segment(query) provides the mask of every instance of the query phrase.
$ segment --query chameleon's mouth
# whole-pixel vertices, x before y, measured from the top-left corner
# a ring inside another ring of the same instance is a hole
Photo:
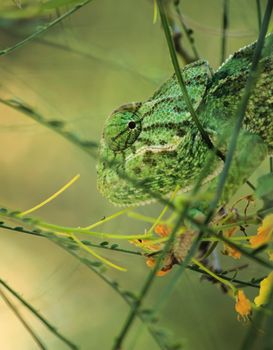
[[[126,162],[132,161],[134,158],[146,154],[144,153],[150,152],[154,154],[162,152],[168,152],[175,151],[177,148],[177,144],[173,143],[170,144],[162,145],[160,145],[144,146],[138,149],[135,153],[136,154],[129,154],[126,158]]]
[[[115,180],[111,172],[111,183],[108,180],[107,172],[104,172],[104,177],[99,179],[97,183],[98,189],[104,197],[106,197],[110,202],[116,206],[140,206],[144,205],[149,204],[156,201],[156,198],[144,191],[140,184],[139,188],[136,183],[132,186],[128,185],[128,181],[123,179],[125,178],[115,173]]]

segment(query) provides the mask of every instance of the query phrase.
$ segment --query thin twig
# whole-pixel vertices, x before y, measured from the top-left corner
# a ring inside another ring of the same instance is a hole
[[[226,181],[231,164],[236,148],[239,135],[243,122],[249,99],[254,88],[258,78],[256,73],[261,55],[267,30],[270,20],[272,9],[273,4],[273,0],[268,0],[267,7],[263,21],[262,26],[253,55],[253,59],[242,99],[237,109],[236,116],[236,121],[234,129],[231,138],[223,170],[219,176],[218,184],[216,190],[216,194],[213,200],[211,201],[210,206],[205,223],[207,224],[213,216],[215,208],[221,197],[223,190],[225,181]]]
[[[56,18],[47,24],[43,26],[42,26],[36,31],[21,41],[20,41],[14,45],[5,49],[0,50],[0,56],[6,55],[12,52],[28,43],[40,35],[59,23],[63,20],[71,15],[75,12],[77,11],[87,4],[93,0],[86,0],[78,4],[63,14],[59,17]]]
[[[125,254],[134,255],[144,258],[146,255],[139,251],[136,251],[124,249],[116,247],[114,247],[102,244],[95,244],[91,242],[86,240],[82,240],[81,242],[87,246],[89,246],[100,249],[104,249],[109,251],[113,251]],[[43,232],[41,229],[40,232],[30,231],[20,227],[20,229],[13,227],[8,226],[5,224],[0,224],[0,228],[13,231],[18,233],[19,232],[27,234],[29,234],[37,236],[41,238],[45,238],[49,239],[53,236],[47,232]],[[68,238],[60,237],[58,237],[59,241],[61,241],[66,244],[69,245],[73,246],[73,250],[77,248],[79,248],[77,244]],[[248,285],[253,287],[257,287],[257,285],[253,284],[251,286],[250,282],[246,282],[241,280],[236,280],[237,283],[241,283],[243,285]],[[227,272],[236,271],[240,268],[237,267],[228,270]],[[159,251],[152,254],[148,256],[157,255],[158,255],[161,251]],[[192,266],[188,264],[187,268],[193,270]],[[225,278],[225,277],[221,272],[221,277]],[[201,271],[200,269],[200,273],[204,273]],[[221,240],[220,237],[219,240]],[[69,249],[68,246],[67,249]]]
[[[56,237],[53,236],[48,238],[54,243],[63,249],[68,253],[85,265],[90,269],[105,282],[109,286],[114,289],[123,300],[131,307],[134,305],[134,299],[132,302],[126,295],[126,291],[122,291],[119,287],[117,283],[113,281],[108,277],[104,274],[99,271],[93,264],[92,266],[92,262],[86,258],[83,258],[78,255],[75,251],[69,249]],[[148,324],[145,318],[141,313],[142,312],[138,312],[136,316],[146,325],[149,332],[153,338],[160,348],[162,350],[166,350],[164,346],[161,341],[160,337],[154,328]]]
[[[40,349],[45,350],[47,349],[33,330],[16,308],[6,295],[2,290],[0,287],[0,295],[9,308],[12,310],[18,319],[26,329],[29,333],[33,339]]]
[[[89,45],[89,51],[87,52],[81,50],[75,47],[71,47],[65,44],[54,41],[48,39],[43,37],[38,37],[40,38],[36,38],[36,43],[41,44],[39,45],[45,46],[66,52],[72,54],[76,55],[83,58],[92,60],[102,65],[106,65],[114,69],[119,70],[126,71],[133,75],[150,83],[155,84],[158,82],[158,79],[149,76],[140,71],[135,69],[129,65],[124,62],[114,58],[108,57],[105,53],[99,54],[97,52],[98,49],[95,45],[94,47]],[[18,39],[22,39],[22,35],[18,32],[7,30],[3,28],[0,28],[3,33],[10,35],[14,38]]]
[[[200,122],[196,113],[193,107],[181,72],[176,54],[172,37],[169,26],[168,20],[166,14],[163,0],[157,0],[157,2],[160,14],[161,20],[169,50],[169,51],[174,68],[177,79],[183,94],[184,99],[188,109],[194,122],[202,137],[202,138],[209,149],[215,149],[213,144],[211,141],[209,136],[205,130]],[[220,150],[216,150],[216,154],[224,161],[225,157]]]
[[[98,156],[96,151],[98,148],[98,143],[93,141],[85,140],[80,139],[75,133],[64,130],[65,123],[60,120],[47,120],[40,113],[24,102],[20,100],[14,99],[6,99],[0,98],[0,102],[26,115],[42,125],[46,127],[55,132],[85,152],[94,159],[97,159]],[[117,172],[120,177],[131,183],[137,187],[143,187],[147,193],[151,195],[151,197],[157,200],[163,204],[168,206],[174,210],[175,208],[174,204],[157,192],[152,191],[149,186],[135,178],[128,175],[122,170],[118,169]],[[115,159],[110,161],[104,157],[102,160],[110,168],[118,164]]]
[[[25,300],[13,289],[5,282],[1,279],[0,280],[0,284],[2,285],[17,299],[32,313],[49,329],[50,333],[51,332],[58,338],[67,345],[68,345],[70,349],[76,350],[79,348],[69,340],[59,333],[57,329],[51,324],[30,304]]]
[[[26,115],[31,118],[35,121],[55,132],[75,145],[96,159],[96,155],[94,152],[98,147],[97,143],[93,141],[82,140],[76,135],[70,131],[66,131],[63,127],[65,124],[60,120],[47,120],[39,113],[30,106],[23,102],[18,100],[12,99],[4,99],[0,98],[0,103],[12,108]]]
[[[143,256],[143,254],[142,253],[138,251],[134,251],[120,248],[115,245],[110,245],[110,246],[103,244],[96,244],[86,240],[81,240],[81,242],[87,246],[93,247],[95,248],[104,249],[110,251],[120,252],[121,253],[135,255]],[[26,228],[20,227],[12,227],[7,225],[3,223],[0,223],[0,228],[16,232],[20,232],[36,236],[43,238],[48,238],[48,232],[40,230],[36,232],[35,229],[32,231],[24,229]],[[72,245],[76,247],[78,246],[77,244],[68,237],[66,237],[67,241]]]
[[[255,72],[257,68],[263,45],[264,40],[269,22],[268,12],[266,12],[261,32],[255,50],[252,64],[247,82],[244,96],[237,112],[237,122],[235,126],[227,156],[225,161],[224,168],[221,174],[213,201],[210,204],[206,218],[204,227],[207,227],[213,215],[221,196],[226,181],[230,166],[235,150],[239,133],[247,105],[252,89],[255,85],[256,80],[253,72]],[[117,350],[121,349],[123,341],[131,326],[144,298],[151,286],[155,276],[155,274],[159,267],[161,262],[171,245],[177,231],[184,217],[187,212],[188,208],[186,207],[179,216],[176,224],[159,258],[156,263],[155,267],[149,275],[140,293],[140,295],[129,314],[121,331],[114,344],[113,350]],[[179,81],[182,91],[186,90],[180,70],[173,45],[167,20],[162,2],[162,0],[157,1],[159,7],[163,28],[164,28],[173,64],[176,72],[180,72],[180,78],[179,80],[179,73],[177,77]],[[198,237],[193,244],[185,260],[182,264],[180,268],[183,272],[185,262],[189,256],[194,253],[194,249],[198,244],[204,235],[204,231],[201,231]],[[188,108],[193,108],[189,102]],[[187,90],[185,96],[187,96]],[[199,122],[197,118],[197,123]]]
[[[256,0],[257,12],[258,27],[259,31],[261,30],[262,18],[261,8],[261,4],[260,0]]]
[[[236,249],[237,250],[245,256],[250,259],[269,269],[273,269],[273,264],[255,255],[254,255],[247,251],[239,245],[236,244],[224,236],[222,235],[217,234],[214,230],[207,226],[207,224],[202,224],[188,215],[187,214],[187,219],[199,230],[203,231],[213,237],[215,237],[221,241]]]
[[[227,31],[229,24],[229,0],[223,0],[223,10],[222,27],[222,31],[221,50],[220,61],[220,65],[224,62],[226,58],[227,46]]]
[[[113,346],[113,350],[120,350],[126,335],[131,327],[136,316],[138,312],[142,305],[143,301],[152,285],[156,275],[156,273],[159,269],[162,262],[169,251],[175,239],[176,234],[185,218],[187,217],[188,210],[190,209],[190,202],[186,202],[180,213],[178,213],[178,217],[171,233],[168,240],[165,245],[163,249],[160,253],[152,270],[149,274],[143,286],[142,287],[138,298],[132,307],[128,316]],[[187,255],[184,260],[179,267],[180,271],[184,271],[185,267],[189,263],[191,258],[195,253],[197,249],[202,238],[203,234],[200,234],[195,240],[192,245]],[[200,189],[202,182],[207,173],[209,165],[209,161],[207,161],[202,170],[196,182],[192,191],[192,196],[195,197]]]
[[[181,12],[179,6],[179,1],[180,2],[179,0],[174,3],[175,8],[176,12],[178,16],[179,21],[185,33],[190,45],[194,55],[194,60],[196,60],[200,59],[200,55],[198,53],[193,36],[193,30],[187,26]]]
[[[223,273],[218,273],[214,272],[215,274],[223,279],[227,280],[228,281],[234,282],[244,286],[249,286],[254,288],[258,288],[260,287],[259,284],[256,284],[246,281],[239,280],[222,274]],[[189,265],[187,268],[193,271],[203,274],[208,275],[205,271],[201,270],[200,268],[195,265]],[[236,268],[233,269],[236,270]]]

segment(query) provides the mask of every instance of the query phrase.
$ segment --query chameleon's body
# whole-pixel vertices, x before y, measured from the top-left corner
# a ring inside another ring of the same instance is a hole
[[[168,196],[178,185],[183,192],[189,190],[195,183],[211,152],[202,138],[187,108],[175,75],[155,92],[153,96],[146,102],[125,105],[113,112],[106,122],[101,143],[100,156],[98,167],[98,188],[111,202],[121,205],[143,204],[153,199],[152,193]],[[220,149],[226,151],[229,137],[232,132],[236,110],[242,96],[248,75],[255,47],[255,43],[236,52],[214,73],[206,61],[198,61],[186,66],[182,72],[191,101],[201,123],[215,145],[220,143]],[[258,81],[249,101],[244,121],[244,128],[241,133],[238,147],[226,188],[226,199],[252,174],[266,156],[273,151],[273,36],[269,34],[266,38]],[[207,182],[216,177],[224,163],[215,155],[203,182]]]

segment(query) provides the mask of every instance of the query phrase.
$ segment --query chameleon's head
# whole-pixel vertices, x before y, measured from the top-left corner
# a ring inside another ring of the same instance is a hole
[[[99,163],[97,168],[98,178],[98,190],[112,202],[121,205],[130,205],[141,204],[153,200],[153,193],[164,195],[171,193],[178,185],[183,189],[188,188],[200,170],[200,163],[203,159],[197,159],[196,153],[200,144],[199,135],[194,126],[175,77],[171,77],[148,101],[141,103],[134,103],[122,106],[113,112],[106,122],[101,142]],[[192,103],[196,110],[201,101],[206,89],[207,82],[210,76],[210,70],[206,62],[200,61],[189,65],[182,71]]]

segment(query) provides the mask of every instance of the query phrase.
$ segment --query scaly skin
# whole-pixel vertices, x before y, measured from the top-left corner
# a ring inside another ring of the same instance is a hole
[[[175,76],[173,76],[155,92],[153,96],[145,102],[134,103],[122,106],[113,112],[106,122],[101,143],[99,164],[97,168],[98,176],[98,188],[112,203],[120,205],[137,205],[149,202],[153,199],[151,192],[165,196],[170,194],[178,185],[182,191],[188,191],[194,184],[211,152],[201,137],[190,115]],[[207,62],[201,60],[188,65],[182,71],[186,86],[194,108],[203,126],[215,144],[221,143],[221,149],[225,151],[232,131],[236,109],[243,93],[255,47],[255,43],[234,53],[214,74]],[[260,164],[268,153],[272,153],[273,147],[273,35],[266,36],[258,83],[250,98],[238,147],[222,199],[226,201]],[[208,182],[217,176],[223,163],[215,156],[211,161],[206,177],[203,182]],[[214,190],[215,180],[210,183],[209,191]]]

